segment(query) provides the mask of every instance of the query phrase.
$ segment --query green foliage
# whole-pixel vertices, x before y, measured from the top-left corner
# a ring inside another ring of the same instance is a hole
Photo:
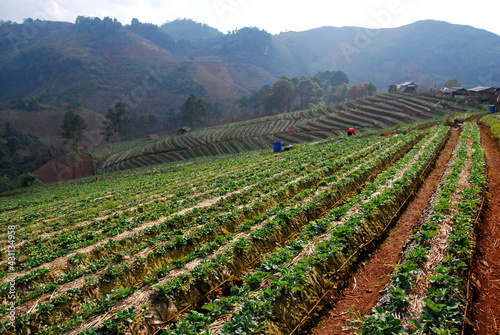
[[[208,329],[207,331],[206,326],[208,319],[207,317],[200,313],[195,311],[191,311],[188,316],[184,318],[178,323],[176,328],[167,330],[162,333],[164,335],[190,335],[209,334]]]
[[[485,185],[482,177],[485,173],[484,160],[477,124],[467,123],[459,138],[458,149],[454,154],[450,168],[443,177],[444,182],[438,187],[437,197],[432,203],[432,210],[427,221],[421,225],[420,231],[413,236],[415,244],[401,264],[397,267],[396,272],[391,279],[391,285],[387,294],[387,302],[379,312],[386,313],[392,313],[396,316],[408,306],[410,297],[408,293],[414,283],[412,279],[418,275],[420,267],[426,263],[429,251],[432,246],[432,237],[436,235],[442,225],[449,220],[453,223],[447,239],[447,257],[438,264],[430,277],[431,287],[426,293],[427,297],[423,299],[425,306],[419,316],[409,322],[417,329],[417,333],[448,334],[458,333],[464,319],[464,306],[471,302],[465,300],[466,283],[468,264],[472,263],[472,249],[474,236],[472,223],[473,217],[478,214],[476,210],[480,204]],[[470,172],[469,179],[472,183],[477,183],[472,188],[458,189],[458,181],[464,174]],[[464,171],[464,165],[469,156],[473,159],[468,171]],[[371,325],[372,319],[367,319],[364,326]],[[461,194],[461,201],[457,201],[457,194]],[[472,150],[470,150],[470,138],[472,138]]]
[[[272,43],[272,35],[265,31],[254,27],[246,27],[241,29],[230,32],[223,41],[219,54],[226,56],[236,56],[238,57],[245,56],[247,62],[248,61],[254,63],[259,60],[263,60],[267,50],[268,50]]]
[[[315,82],[311,78],[307,77],[307,78],[301,80],[298,84],[295,91],[295,96],[300,99],[300,103],[299,108],[304,109],[311,103],[317,103],[322,95],[323,95],[323,91],[321,87]]]
[[[125,102],[120,101],[115,104],[115,106],[109,109],[105,116],[105,120],[102,123],[101,134],[105,136],[107,142],[113,135],[116,141],[116,135],[122,135],[126,125],[129,121],[129,115],[130,113]]]
[[[442,85],[443,89],[444,88],[461,87],[463,85],[456,79],[447,79]]]
[[[0,102],[0,110],[5,109],[14,109],[21,110],[36,111],[40,111],[44,109],[44,108],[39,101],[32,98],[28,100],[27,101],[23,99],[14,99],[9,102],[10,103],[2,104]]]
[[[345,83],[344,83],[338,87],[334,95],[334,100],[339,102],[343,102],[346,98],[348,89],[348,85]]]
[[[401,325],[401,320],[397,319],[390,313],[386,311],[380,307],[375,307],[372,314],[368,316],[367,320],[364,323],[361,328],[357,330],[357,333],[365,335],[373,335],[382,334],[386,335],[395,334],[407,334],[408,330]]]
[[[19,177],[19,183],[22,187],[26,187],[31,186],[37,183],[41,183],[38,179],[38,177],[32,173],[27,173],[20,176]]]
[[[62,138],[69,140],[74,140],[77,145],[83,134],[86,129],[87,129],[87,125],[85,121],[81,116],[77,114],[71,109],[64,114],[63,119],[61,126],[62,133],[61,134]]]
[[[340,71],[329,71],[319,72],[313,76],[299,77],[294,77],[289,80],[292,85],[289,83],[286,76],[281,77],[271,88],[269,85],[263,85],[258,91],[253,91],[250,97],[243,96],[239,102],[242,109],[250,108],[257,114],[263,111],[268,115],[278,112],[282,112],[305,109],[311,104],[315,104],[321,102],[329,103],[342,102],[345,98],[347,92],[349,79],[345,73]],[[290,91],[293,96],[293,100],[289,98]]]
[[[500,116],[496,114],[492,115],[488,115],[482,118],[482,119],[485,123],[491,130],[492,136],[498,140],[496,141],[500,141]]]
[[[179,19],[163,24],[160,28],[165,34],[181,44],[183,48],[191,48],[195,50],[188,50],[194,52],[197,50],[196,46],[205,43],[218,37],[222,37],[222,33],[216,29],[202,23],[199,23],[189,19]],[[133,21],[131,25],[135,25]]]
[[[372,52],[364,52],[354,46],[356,56],[335,63],[336,71],[332,70],[332,57],[345,37],[351,41],[355,40],[352,29],[324,27],[305,32],[289,32],[274,36],[256,28],[245,28],[225,34],[205,25],[188,20],[175,20],[160,27],[135,20],[125,27],[115,19],[79,16],[74,23],[25,20],[25,24],[3,24],[0,36],[6,47],[1,51],[2,79],[0,86],[0,100],[5,105],[21,96],[23,109],[35,110],[47,106],[64,109],[88,102],[89,96],[101,111],[109,107],[109,98],[125,95],[132,100],[145,80],[150,84],[160,77],[155,89],[147,92],[147,99],[131,102],[137,105],[137,114],[153,113],[160,118],[170,107],[177,111],[181,100],[191,93],[206,98],[207,89],[213,89],[212,84],[203,80],[198,83],[193,76],[199,69],[199,62],[225,63],[233,81],[246,90],[251,90],[285,74],[303,76],[321,71],[311,78],[323,89],[322,100],[328,103],[343,100],[341,85],[349,82],[346,73],[355,80],[371,80],[380,87],[388,78],[415,77],[422,72],[418,60],[431,56],[426,69],[428,83],[418,83],[427,86],[450,76],[450,71],[462,71],[463,83],[477,83],[477,74],[486,75],[479,64],[487,64],[497,52],[497,36],[489,36],[483,31],[436,22],[424,22],[387,31]],[[454,50],[458,44],[454,38],[459,35],[466,36],[465,41],[471,46],[460,60],[454,59],[457,64],[470,63],[477,67],[475,71],[465,71],[459,66],[450,65],[450,60],[435,51],[439,49]],[[177,113],[170,113],[164,125],[171,129],[180,124],[174,119]],[[396,46],[390,55],[378,46],[393,43],[396,39]],[[22,33],[33,29],[33,37],[28,44]],[[154,73],[154,81],[147,75],[159,62],[162,67]],[[401,75],[401,66],[393,66],[399,62],[410,64]],[[295,104],[292,109],[308,105],[305,99]],[[494,66],[483,66],[494,69],[489,72],[493,78],[498,74]],[[430,30],[440,31],[429,38],[426,32]],[[258,111],[251,103],[245,112]],[[398,39],[403,30],[410,38]],[[172,59],[165,53],[160,50],[170,50]],[[470,62],[466,59],[481,59],[482,62]],[[231,88],[235,91],[240,89],[234,84]],[[162,57],[150,57],[155,54]],[[229,110],[224,116],[230,116]]]
[[[149,23],[141,23],[138,19],[134,18],[131,22],[131,24],[125,27],[127,29],[149,40],[155,44],[167,50],[174,50],[176,43],[172,37],[159,27],[153,24]]]
[[[270,114],[274,112],[275,113],[285,113],[290,111],[291,103],[295,87],[291,80],[286,76],[282,76],[271,88],[262,99],[262,104],[266,113]]]
[[[161,299],[163,305],[187,307],[183,316],[166,330],[166,334],[203,333],[216,318],[223,317],[220,334],[265,333],[268,319],[276,320],[280,308],[301,307],[301,300],[313,290],[316,297],[317,274],[327,277],[335,275],[338,260],[343,263],[361,245],[367,242],[366,227],[370,215],[378,214],[377,207],[399,207],[395,201],[409,184],[404,174],[402,183],[373,199],[371,195],[393,180],[398,170],[408,167],[416,180],[419,167],[428,165],[427,159],[445,134],[444,127],[437,127],[422,141],[415,144],[423,134],[419,131],[385,138],[373,136],[345,141],[328,141],[280,156],[249,154],[177,164],[170,164],[102,176],[102,180],[63,183],[25,193],[22,198],[9,198],[1,204],[7,220],[20,218],[18,232],[24,233],[19,270],[28,269],[79,250],[85,246],[95,245],[95,253],[73,254],[61,275],[54,276],[50,269],[30,271],[18,281],[28,288],[19,291],[20,299],[36,301],[40,295],[48,293],[79,277],[81,285],[38,308],[49,316],[43,330],[32,314],[27,319],[34,332],[49,334],[67,331],[91,318],[102,318],[102,322],[88,333],[132,333],[157,308],[154,298]],[[137,314],[132,310],[120,310],[121,302],[137,290],[135,285],[154,293]],[[402,326],[397,321],[381,314],[375,326],[379,333],[390,333]],[[408,305],[401,288],[392,290],[394,310],[404,310]],[[349,208],[361,205],[361,215],[345,217]],[[324,211],[338,201],[346,206],[341,210]],[[365,183],[369,185],[358,194],[348,190]],[[199,303],[221,295],[204,306],[205,314],[200,313]],[[195,206],[215,197],[221,197],[211,205]],[[413,259],[423,261],[423,251],[416,250]],[[322,188],[316,185],[333,174],[343,178],[329,178]],[[50,238],[45,238],[46,230],[57,228]],[[126,231],[132,232],[125,238],[112,238]],[[168,310],[173,317],[180,309],[176,308]],[[386,161],[396,162],[385,171]],[[423,159],[413,159],[420,150]],[[145,229],[144,223],[156,223]],[[310,257],[299,255],[305,250]],[[415,269],[407,267],[407,273]]]
[[[325,93],[329,92],[334,93],[338,87],[344,84],[349,84],[349,79],[346,74],[342,71],[338,70],[339,71],[321,71],[314,75],[312,79],[319,84]]]
[[[0,193],[11,190],[20,186],[20,181],[19,176],[32,171],[46,162],[50,159],[50,154],[47,146],[40,141],[35,135],[19,131],[13,128],[9,122],[8,122],[0,128],[0,181]]]
[[[261,87],[260,89],[251,92],[250,96],[244,96],[239,100],[239,104],[240,108],[246,111],[248,109],[253,110],[254,114],[258,114],[263,112],[262,99],[267,93],[272,88],[267,84]]]
[[[203,121],[203,119],[207,112],[207,106],[203,99],[198,97],[194,94],[190,94],[189,96],[180,108],[182,115],[183,120],[189,124],[193,124],[198,123]]]

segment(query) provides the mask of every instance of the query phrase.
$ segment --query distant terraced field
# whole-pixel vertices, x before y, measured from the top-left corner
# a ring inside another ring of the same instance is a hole
[[[272,148],[274,141],[282,141],[283,145],[316,141],[332,137],[345,136],[346,129],[352,126],[362,133],[383,129],[420,121],[430,120],[457,112],[464,112],[468,109],[461,105],[452,104],[444,108],[440,106],[440,99],[414,95],[393,94],[382,94],[336,105],[319,107],[312,109],[212,127],[195,129],[183,135],[169,135],[153,140],[141,140],[102,146],[95,149],[97,157],[107,157],[101,160],[101,168],[105,170],[122,170],[200,157],[239,153],[256,150],[266,150]]]

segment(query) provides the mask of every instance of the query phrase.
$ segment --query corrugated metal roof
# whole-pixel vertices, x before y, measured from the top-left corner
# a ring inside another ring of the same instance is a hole
[[[467,90],[469,91],[476,92],[480,92],[488,90],[493,90],[491,89],[495,90],[494,89],[493,87],[480,86],[476,86],[478,87],[474,87]]]
[[[465,91],[465,92],[468,90],[466,90],[462,87],[454,87],[450,88],[445,88],[444,87],[443,92],[450,92]]]

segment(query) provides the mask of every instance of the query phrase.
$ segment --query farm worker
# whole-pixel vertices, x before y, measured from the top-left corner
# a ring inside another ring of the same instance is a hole
[[[348,129],[347,134],[348,136],[355,135],[356,135],[356,131],[355,133],[354,127],[353,129],[352,127]]]

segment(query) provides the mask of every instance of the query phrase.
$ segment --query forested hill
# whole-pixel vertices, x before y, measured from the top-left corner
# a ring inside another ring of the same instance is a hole
[[[360,82],[373,82],[382,91],[390,84],[409,80],[424,86],[441,85],[446,79],[456,78],[465,86],[485,85],[500,86],[500,37],[488,31],[436,21],[424,21],[393,29],[369,30],[352,27],[325,27],[302,32],[289,32],[273,35],[256,28],[245,28],[225,34],[211,27],[189,20],[179,20],[164,24],[160,27],[135,20],[126,25],[109,18],[104,19],[79,17],[75,23],[51,22],[26,20],[22,25],[4,21],[0,26],[0,103],[7,104],[13,99],[35,100],[43,105],[64,110],[70,107],[103,113],[118,100],[125,101],[133,113],[162,115],[178,109],[191,93],[209,100],[220,101],[242,96],[260,88],[264,84],[272,84],[283,75],[291,77],[309,75],[322,71],[343,70],[353,84]]]
[[[468,26],[457,25],[439,21],[426,20],[398,28],[390,29],[371,30],[353,27],[324,27],[302,32],[288,32],[275,36],[275,40],[292,54],[302,66],[302,71],[314,72],[333,65],[347,73],[352,82],[364,81],[372,81],[381,89],[392,83],[399,83],[409,80],[425,86],[441,85],[447,78],[457,78],[466,88],[478,85],[489,86],[500,86],[500,58],[496,55],[500,54],[500,36],[490,32]]]

